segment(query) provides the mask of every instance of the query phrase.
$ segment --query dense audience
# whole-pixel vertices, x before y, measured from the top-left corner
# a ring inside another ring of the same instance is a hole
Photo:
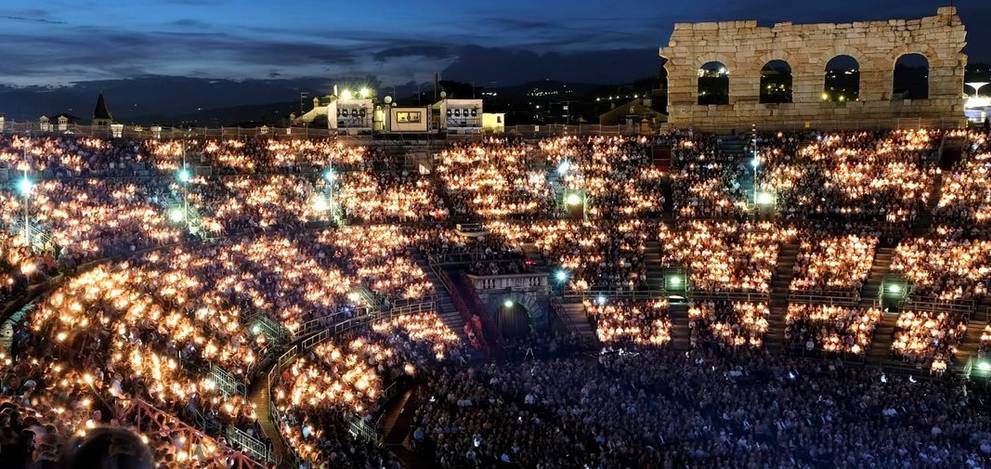
[[[584,306],[586,314],[596,325],[596,336],[602,344],[626,344],[662,346],[671,340],[671,321],[667,314],[669,306],[667,300],[631,301],[621,299],[608,302],[596,303],[590,300],[584,300]]]
[[[656,138],[564,136],[532,142],[501,138],[450,144],[413,173],[404,155],[333,139],[263,138],[148,140],[0,135],[0,166],[10,181],[0,192],[0,307],[49,278],[51,290],[17,315],[12,344],[0,358],[0,427],[4,465],[50,467],[71,439],[100,442],[119,426],[132,427],[133,456],[149,452],[160,467],[219,467],[237,454],[225,441],[225,430],[237,429],[264,441],[256,410],[244,391],[277,361],[271,387],[277,427],[294,457],[308,467],[398,467],[401,463],[379,442],[379,419],[396,389],[411,389],[417,405],[410,440],[415,451],[441,467],[581,467],[982,466],[990,464],[991,439],[982,402],[938,380],[916,382],[829,362],[770,356],[761,351],[771,312],[767,302],[782,245],[800,242],[789,291],[809,293],[856,292],[868,278],[882,234],[871,222],[905,226],[928,205],[937,171],[932,155],[943,135],[940,131],[800,133],[759,136],[756,165],[725,150],[718,138],[680,134]],[[597,359],[570,352],[570,346],[506,342],[505,361],[476,361],[437,313],[389,314],[411,304],[434,308],[435,288],[424,270],[426,263],[453,265],[474,276],[547,271],[557,293],[580,294],[602,351]],[[987,132],[950,131],[947,135],[967,141],[962,160],[945,174],[936,216],[953,226],[901,238],[891,269],[911,284],[911,295],[945,301],[985,298],[991,273],[991,243],[978,225],[986,220]],[[882,313],[879,308],[788,304],[786,339],[794,348],[855,356],[867,351]],[[893,354],[936,375],[946,372],[968,328],[966,314],[913,310],[900,313],[892,346]],[[693,350],[683,355],[665,350],[674,328],[667,299],[632,300],[651,288],[647,273],[661,268],[684,269],[699,296],[687,307]],[[759,190],[774,193],[784,221],[742,221]],[[667,176],[654,161],[654,144],[673,144],[672,201],[665,198]],[[702,300],[737,293],[762,300]],[[659,252],[661,265],[648,265],[648,245]],[[673,209],[678,221],[657,223],[664,210]],[[294,361],[277,358],[298,340]],[[991,343],[990,325],[978,345],[983,354]],[[137,407],[155,419],[135,418]]]
[[[810,352],[817,350],[828,352],[838,352],[856,355],[863,355],[870,345],[874,331],[882,315],[882,310],[873,307],[866,309],[829,305],[792,304],[788,306],[786,319],[787,325],[785,340]]]
[[[853,235],[817,238],[803,232],[798,255],[794,268],[795,274],[789,287],[793,291],[820,293],[833,292],[857,292],[870,274],[878,241],[878,237]]]
[[[934,373],[941,373],[945,372],[956,351],[957,346],[967,331],[967,318],[959,314],[948,312],[916,311],[907,310],[901,313],[898,319],[892,350],[898,355],[908,361],[928,368]]]
[[[937,227],[934,237],[905,238],[898,246],[890,269],[904,276],[915,288],[914,294],[923,297],[934,297],[940,300],[966,300],[987,294],[989,282],[991,278],[991,241],[987,240],[965,238],[961,230],[944,227]]]
[[[707,301],[692,305],[689,309],[689,315],[692,343],[697,344],[704,343],[713,344],[719,347],[732,349],[740,347],[762,348],[764,336],[767,331],[769,310],[766,303],[760,303],[737,301],[732,302],[724,301]]]
[[[780,246],[794,238],[796,230],[776,226],[770,222],[748,223],[693,221],[679,227],[661,226],[659,238],[666,248],[662,257],[662,264],[689,269],[693,288],[710,291],[749,291],[761,293],[768,293]]]

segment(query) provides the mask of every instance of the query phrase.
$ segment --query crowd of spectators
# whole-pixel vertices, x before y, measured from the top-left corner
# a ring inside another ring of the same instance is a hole
[[[991,463],[991,435],[983,399],[951,381],[888,375],[879,369],[845,365],[839,361],[808,360],[768,355],[762,352],[742,352],[736,355],[699,351],[686,354],[636,349],[585,357],[543,358],[507,364],[492,364],[434,371],[423,388],[412,435],[417,452],[443,468],[511,466],[532,467],[884,467],[908,466],[981,467]]]
[[[662,267],[685,268],[695,291],[769,294],[781,245],[801,239],[790,290],[810,293],[859,290],[869,274],[881,234],[849,223],[873,219],[896,224],[911,221],[928,202],[937,167],[931,157],[942,133],[919,131],[778,134],[760,137],[757,189],[776,193],[786,222],[701,219],[736,218],[748,210],[747,164],[720,153],[716,137],[674,137],[673,201],[667,199],[649,138],[566,136],[531,143],[502,137],[449,145],[426,171],[410,172],[397,154],[331,139],[254,138],[162,140],[100,139],[66,136],[0,136],[0,166],[12,182],[23,176],[34,182],[23,195],[14,184],[0,191],[0,304],[59,272],[71,274],[24,314],[9,352],[0,356],[0,394],[13,402],[0,410],[0,426],[17,460],[52,461],[62,440],[100,437],[103,425],[125,425],[128,407],[145,401],[171,423],[134,434],[164,467],[194,466],[216,451],[227,451],[221,430],[234,427],[263,440],[252,403],[216,376],[250,384],[287,341],[400,303],[431,300],[435,291],[415,254],[434,260],[454,255],[468,273],[484,275],[530,272],[541,256],[556,281],[572,292],[647,289],[647,245],[657,241]],[[435,313],[391,317],[305,350],[272,382],[280,432],[297,456],[312,466],[391,467],[399,463],[374,442],[375,417],[395,386],[419,386],[413,443],[441,466],[622,467],[653,464],[738,466],[893,465],[985,465],[991,449],[986,424],[955,407],[958,396],[938,382],[910,382],[832,363],[768,357],[761,352],[770,312],[765,301],[694,301],[688,313],[694,350],[686,355],[663,352],[672,332],[668,301],[616,299],[584,301],[600,344],[611,350],[595,359],[571,355],[549,360],[521,352],[507,363],[466,364],[460,340]],[[985,297],[991,272],[991,244],[979,231],[939,226],[931,234],[901,240],[892,266],[919,294],[946,301]],[[786,340],[809,350],[863,355],[881,315],[879,309],[790,304]],[[908,310],[900,315],[892,352],[937,374],[946,370],[966,330],[965,316]],[[937,215],[954,221],[984,222],[987,135],[969,131],[964,158],[945,178]],[[449,226],[452,221],[481,220],[482,234],[467,234]],[[205,443],[188,444],[177,437],[183,425],[202,433]],[[582,216],[565,213],[572,194],[581,196]],[[667,201],[681,221],[657,224]],[[804,218],[827,217],[830,230],[810,229]],[[75,266],[110,257],[127,257],[74,273]],[[915,386],[933,393],[906,403]],[[30,248],[21,235],[27,207]],[[30,452],[24,428],[37,429]]]
[[[775,194],[778,209],[787,217],[802,219],[812,217],[843,218],[855,220],[876,220],[884,223],[897,224],[912,221],[928,202],[937,168],[935,156],[943,132],[939,130],[918,129],[886,131],[852,131],[825,133],[764,135],[758,139],[758,190]]]
[[[635,345],[660,347],[671,341],[671,321],[668,314],[669,303],[665,300],[654,300],[638,301],[619,299],[601,303],[586,299],[584,305],[586,316],[595,324],[597,338],[602,344],[611,345],[635,344]]]
[[[953,358],[957,347],[967,330],[967,317],[957,313],[948,312],[916,311],[907,310],[901,312],[897,321],[892,349],[895,354],[916,365],[929,368],[933,373],[939,374],[945,372]]]
[[[942,300],[970,300],[987,294],[989,282],[991,278],[991,240],[969,238],[963,235],[963,230],[941,226],[934,229],[934,236],[906,238],[898,246],[891,266],[891,270],[904,276],[913,286],[915,295],[922,297],[932,297]]]
[[[872,340],[874,331],[882,315],[882,311],[875,307],[865,309],[831,305],[818,305],[793,303],[788,306],[786,318],[787,327],[785,333],[786,342],[810,352],[817,350],[861,355],[865,354]]]
[[[695,302],[688,311],[692,345],[713,345],[725,349],[748,348],[761,348],[768,325],[769,308],[766,303],[742,301],[719,301]]]
[[[681,267],[689,270],[693,287],[700,290],[713,291],[747,291],[768,294],[772,277],[776,264],[780,245],[794,239],[796,232],[794,228],[779,227],[769,222],[747,222],[743,223],[694,220],[679,226],[660,225],[659,239],[664,247],[661,264],[671,267]]]
[[[378,445],[374,435],[363,434],[362,427],[375,431],[373,416],[390,387],[410,382],[422,371],[443,363],[460,361],[463,357],[460,339],[433,313],[420,313],[386,319],[372,324],[369,330],[359,331],[351,338],[331,338],[313,347],[280,372],[272,393],[278,410],[280,429],[295,453],[302,462],[318,467],[326,465],[370,468],[401,467],[392,455]]]
[[[877,237],[851,234],[842,236],[816,236],[803,230],[797,259],[794,268],[794,273],[789,290],[812,293],[843,292],[857,292],[870,274],[878,241]]]

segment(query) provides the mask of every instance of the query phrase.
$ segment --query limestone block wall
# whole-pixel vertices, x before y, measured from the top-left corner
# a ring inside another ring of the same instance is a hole
[[[941,7],[935,16],[918,19],[859,22],[836,24],[805,24],[779,23],[771,27],[760,27],[755,20],[676,24],[668,45],[660,50],[660,55],[667,60],[669,126],[705,130],[748,129],[753,124],[766,128],[802,128],[902,127],[916,124],[950,126],[964,123],[962,93],[966,56],[961,52],[966,43],[966,31],[954,7]],[[929,99],[891,101],[895,63],[900,56],[915,52],[926,57],[929,63]],[[858,61],[860,72],[859,100],[854,102],[825,102],[821,100],[827,63],[838,55],[849,55]],[[770,60],[783,60],[792,67],[793,103],[759,104],[761,70]],[[698,105],[698,68],[711,60],[723,63],[729,72],[729,105]]]

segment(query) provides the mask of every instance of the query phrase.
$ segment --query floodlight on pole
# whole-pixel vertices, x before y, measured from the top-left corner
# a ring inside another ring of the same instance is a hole
[[[184,166],[177,172],[177,178],[180,183],[185,184],[189,183],[192,179],[192,175],[188,168]]]
[[[183,221],[185,217],[185,214],[183,209],[179,207],[174,207],[169,210],[168,213],[169,220],[174,223],[178,223]]]
[[[34,184],[26,174],[17,182],[17,190],[20,195],[25,198],[28,198],[31,194],[34,188]]]
[[[314,210],[318,212],[326,212],[331,208],[329,203],[326,197],[319,193],[315,198],[313,205]]]
[[[16,184],[17,190],[24,199],[24,242],[25,246],[31,246],[30,227],[30,217],[29,210],[30,196],[33,190],[34,184],[27,175],[27,171],[25,170],[22,177]]]
[[[332,168],[328,168],[324,173],[324,179],[328,182],[332,182],[336,181],[337,177],[337,175],[334,169]]]
[[[774,195],[770,192],[764,191],[758,191],[756,198],[756,204],[762,206],[768,206],[773,204],[775,199]]]
[[[582,204],[582,198],[580,194],[576,192],[571,192],[566,196],[565,201],[566,205],[571,206],[576,206]]]

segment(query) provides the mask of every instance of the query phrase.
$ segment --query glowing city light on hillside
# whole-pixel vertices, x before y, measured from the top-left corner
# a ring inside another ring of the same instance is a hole
[[[599,295],[596,300],[599,305],[601,306],[606,304],[606,297],[603,295]]]
[[[26,175],[21,179],[17,181],[16,187],[19,194],[24,197],[28,197],[33,190],[34,184]]]

